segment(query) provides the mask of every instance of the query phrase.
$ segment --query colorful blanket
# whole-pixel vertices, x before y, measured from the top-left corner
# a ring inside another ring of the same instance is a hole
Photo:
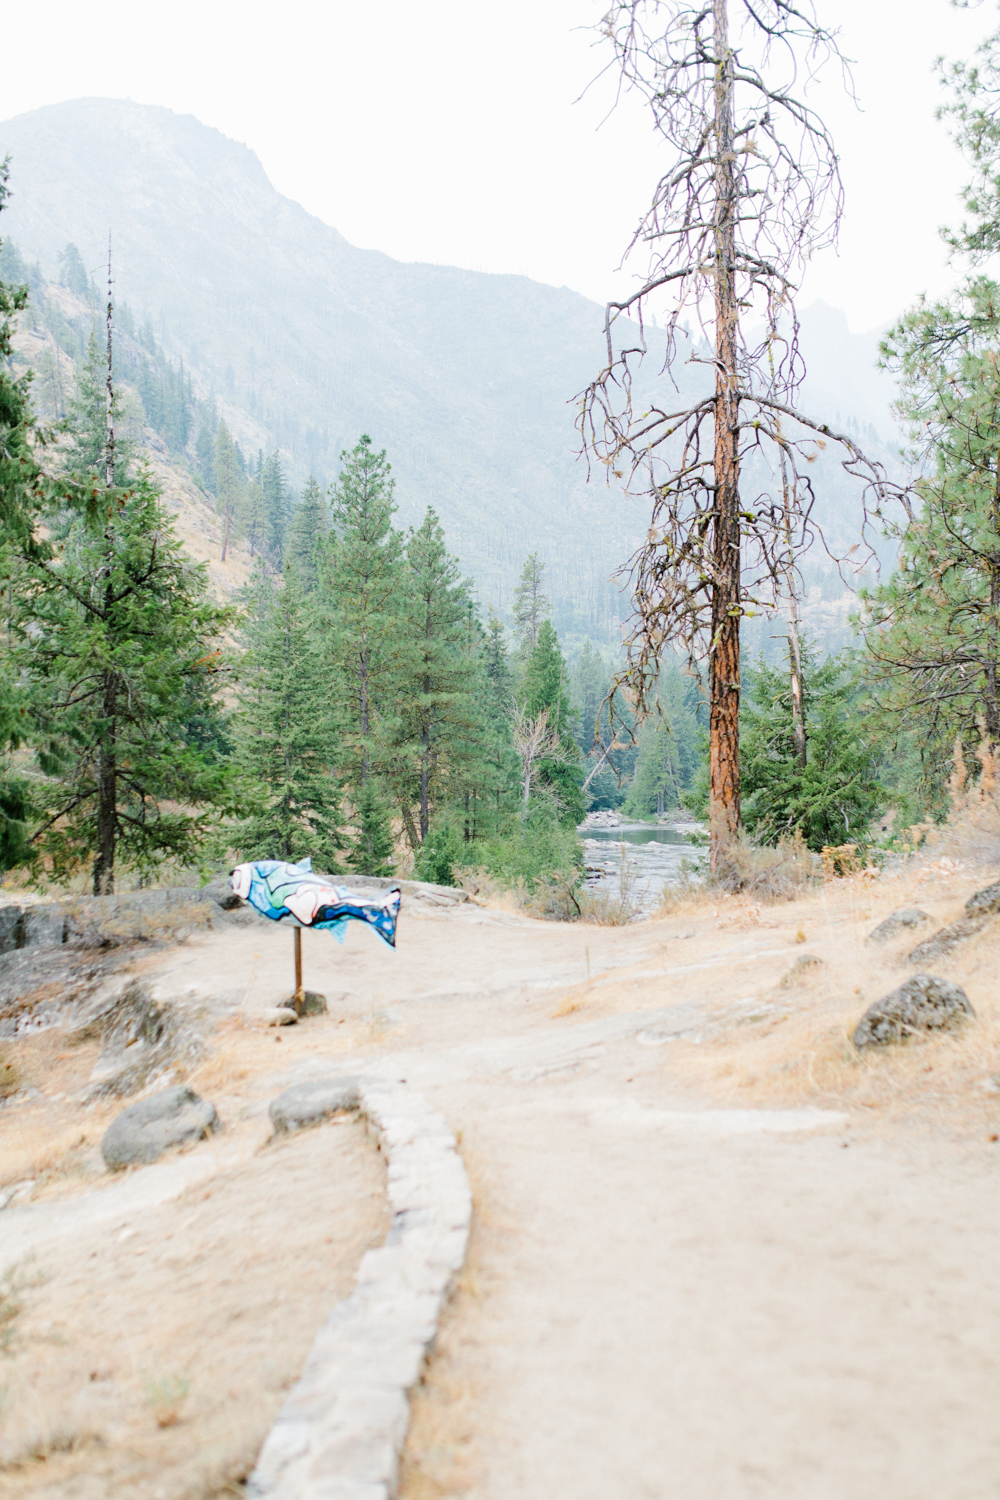
[[[331,931],[339,942],[343,942],[348,920],[365,921],[389,945],[395,947],[395,932],[401,897],[398,888],[364,897],[334,883],[333,877],[312,871],[311,858],[297,863],[269,860],[241,864],[232,871],[231,880],[234,891],[268,919],[293,925]]]

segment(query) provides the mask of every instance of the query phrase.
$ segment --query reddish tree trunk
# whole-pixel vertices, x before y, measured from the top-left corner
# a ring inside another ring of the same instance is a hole
[[[716,164],[715,280],[716,354],[715,442],[714,453],[715,497],[713,540],[714,573],[710,672],[710,849],[712,870],[717,870],[725,848],[738,834],[740,823],[739,730],[740,672],[739,652],[741,539],[739,510],[738,395],[736,359],[738,312],[735,287],[735,230],[737,206],[735,160],[733,150],[733,61],[728,42],[727,0],[713,0],[717,69],[715,89]]]

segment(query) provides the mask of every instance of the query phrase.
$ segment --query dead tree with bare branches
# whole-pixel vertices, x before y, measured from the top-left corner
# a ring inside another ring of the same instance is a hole
[[[636,292],[606,308],[606,364],[580,398],[579,426],[586,454],[651,505],[646,539],[629,563],[633,607],[625,679],[640,716],[652,709],[662,653],[678,645],[692,663],[707,658],[710,707],[710,826],[713,869],[740,828],[739,731],[741,617],[751,608],[774,609],[802,555],[817,540],[825,548],[807,463],[827,441],[839,445],[843,464],[860,482],[865,519],[879,512],[887,491],[886,475],[849,438],[797,409],[797,394],[804,372],[794,300],[805,261],[835,240],[843,204],[838,161],[828,129],[798,94],[823,63],[845,66],[834,34],[817,23],[810,0],[787,0],[614,0],[599,29],[613,50],[620,88],[643,95],[670,160],[627,250],[649,255]],[[656,394],[650,399],[636,381],[649,350],[648,312],[666,307],[666,337]],[[713,376],[700,395],[683,399],[673,373],[686,347],[688,363],[706,365]],[[686,318],[702,331],[706,345],[699,350],[683,329]],[[755,454],[749,485],[744,465]]]

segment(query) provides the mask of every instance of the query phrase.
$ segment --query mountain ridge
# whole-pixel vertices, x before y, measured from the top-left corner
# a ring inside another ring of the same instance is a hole
[[[427,503],[439,510],[453,550],[476,580],[484,602],[507,608],[525,554],[536,549],[544,559],[560,629],[608,638],[625,610],[610,576],[638,544],[647,526],[642,506],[602,480],[588,483],[574,426],[573,398],[604,363],[603,308],[572,291],[517,276],[395,261],[378,251],[360,249],[274,188],[253,150],[195,119],[162,107],[95,98],[56,104],[0,123],[0,155],[11,152],[13,197],[0,231],[53,272],[56,255],[69,240],[79,245],[89,268],[106,261],[108,223],[112,224],[116,284],[122,297],[151,318],[162,344],[189,369],[202,395],[216,394],[237,437],[263,432],[286,454],[293,479],[334,477],[340,454],[364,431],[388,451],[398,483],[401,522],[416,525]],[[841,409],[884,422],[887,405],[878,380],[842,375],[843,349],[826,380],[810,377],[818,392],[831,385]],[[696,371],[678,369],[681,388],[694,385]]]

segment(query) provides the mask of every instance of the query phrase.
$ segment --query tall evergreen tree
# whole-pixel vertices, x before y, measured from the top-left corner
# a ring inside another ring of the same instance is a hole
[[[1000,248],[1000,130],[994,105],[1000,74],[1000,32],[984,41],[975,62],[944,70],[954,96],[942,114],[954,121],[956,140],[972,167],[972,179],[962,190],[968,218],[959,231],[944,234],[952,250],[968,258],[973,268],[950,297],[933,303],[923,298],[892,330],[883,345],[883,361],[901,377],[897,411],[908,430],[920,478],[916,486],[918,501],[900,526],[887,528],[900,544],[897,572],[865,597],[865,620],[872,684],[880,706],[902,749],[915,738],[925,796],[941,794],[956,735],[969,747],[979,740],[979,720],[994,743],[1000,736],[1000,281],[976,268]]]
[[[483,793],[495,828],[500,824],[504,811],[516,803],[519,789],[520,762],[514,745],[511,726],[515,703],[514,681],[503,623],[495,612],[490,614],[482,654],[482,671],[479,691],[481,702],[479,720],[482,727]]]
[[[697,721],[697,693],[693,678],[683,678],[675,662],[662,669],[654,711],[639,730],[635,772],[623,804],[627,815],[641,817],[663,814],[667,809],[683,806],[685,797],[690,792],[702,763],[701,742],[703,736]]]
[[[544,589],[544,565],[534,551],[527,557],[518,583],[515,590],[514,617],[518,647],[522,654],[526,654],[536,646],[541,625],[548,615],[549,601]]]
[[[251,474],[247,482],[246,489],[244,514],[245,520],[244,526],[246,538],[252,558],[265,553],[267,541],[267,518],[263,490],[260,479],[257,474]]]
[[[67,458],[67,468],[79,478],[98,472],[103,483],[106,477],[107,431],[107,357],[98,342],[96,332],[92,330],[88,340],[85,358],[76,368],[76,390],[69,404],[69,421],[71,445]],[[122,435],[120,419],[121,405],[119,393],[116,389],[113,394],[112,417],[117,433],[113,450],[114,464],[114,483],[119,486],[128,485],[129,471],[135,459],[134,446]]]
[[[585,802],[581,789],[580,757],[574,734],[573,714],[567,687],[567,670],[556,632],[549,621],[545,619],[539,627],[537,643],[527,658],[521,690],[522,707],[531,718],[546,710],[548,727],[558,739],[563,751],[563,760],[543,760],[540,770],[541,780],[555,791],[561,801],[563,822],[574,825],[580,822],[585,812]]]
[[[316,479],[311,475],[303,490],[301,499],[293,515],[288,538],[288,555],[295,564],[305,592],[311,592],[317,581],[319,544],[327,535],[327,510],[325,498]]]
[[[200,427],[195,445],[197,468],[206,489],[212,494],[216,494],[216,477],[215,468],[216,450],[212,429],[204,420]]]
[[[879,776],[882,749],[871,733],[870,717],[864,710],[857,687],[836,657],[818,665],[806,641],[802,646],[803,707],[807,742],[806,764],[802,764],[796,740],[790,673],[761,663],[749,672],[741,723],[742,771],[745,794],[744,815],[748,831],[768,843],[798,830],[810,848],[818,851],[825,845],[862,841],[884,795]]]
[[[56,875],[66,875],[93,856],[94,894],[112,892],[120,854],[141,873],[151,872],[166,858],[194,858],[213,808],[228,804],[230,778],[223,764],[192,741],[188,725],[214,703],[221,652],[219,636],[229,616],[209,599],[204,569],[186,561],[151,476],[142,471],[127,491],[114,487],[101,491],[96,515],[73,520],[55,558],[32,563],[17,622],[16,662],[45,704],[38,710],[54,750],[48,760],[59,775],[48,783],[48,814],[32,838]]]
[[[280,456],[275,451],[264,462],[260,472],[260,481],[263,495],[265,524],[265,543],[266,553],[275,567],[280,567],[284,556],[289,516],[289,498]]]
[[[216,437],[215,458],[216,507],[222,519],[223,531],[221,561],[225,563],[230,541],[237,539],[242,529],[243,515],[243,491],[241,467],[237,448],[224,421],[220,421]]]
[[[454,793],[456,763],[467,743],[474,706],[472,692],[474,676],[466,650],[469,601],[456,560],[448,554],[442,529],[434,510],[429,508],[419,529],[410,533],[407,549],[409,574],[407,634],[412,652],[401,687],[403,734],[408,740],[414,775],[411,795],[417,806],[417,827],[420,844],[427,839],[433,807],[447,796],[450,776]],[[405,754],[399,758],[404,766],[409,758]],[[404,792],[405,803],[412,798]]]
[[[372,770],[382,771],[395,705],[399,662],[406,645],[403,599],[407,581],[401,536],[392,526],[394,480],[384,451],[376,453],[366,434],[350,453],[342,454],[343,466],[333,491],[331,510],[331,535],[321,548],[316,607],[321,622],[327,681],[344,703],[344,736],[341,760],[353,788],[362,788]]]
[[[333,768],[336,752],[336,730],[316,641],[310,631],[295,565],[288,563],[281,588],[275,589],[258,569],[251,591],[248,650],[244,661],[236,720],[237,762],[255,809],[234,828],[232,835],[242,857],[250,859],[273,858],[295,860],[312,855],[333,871],[342,844],[338,779]]]
[[[376,777],[370,774],[360,791],[355,817],[356,833],[350,844],[348,863],[360,874],[373,877],[389,877],[392,873],[393,840],[389,804]]]
[[[89,283],[87,273],[79,250],[75,244],[69,242],[59,254],[59,274],[61,283],[82,300],[87,300],[89,292]]]
[[[9,752],[18,750],[32,735],[31,697],[23,676],[11,660],[16,590],[22,588],[25,556],[36,561],[50,556],[51,545],[37,536],[36,524],[48,487],[40,462],[45,436],[36,426],[30,400],[28,375],[16,377],[11,368],[16,320],[28,304],[28,287],[0,281],[0,584],[3,588],[3,629],[0,633],[0,750],[4,752],[0,776],[0,868],[8,869],[30,858],[29,828],[32,806],[30,783],[10,763]],[[0,213],[4,208],[7,195],[8,168],[6,160],[0,162]],[[6,248],[0,240],[0,253]]]

